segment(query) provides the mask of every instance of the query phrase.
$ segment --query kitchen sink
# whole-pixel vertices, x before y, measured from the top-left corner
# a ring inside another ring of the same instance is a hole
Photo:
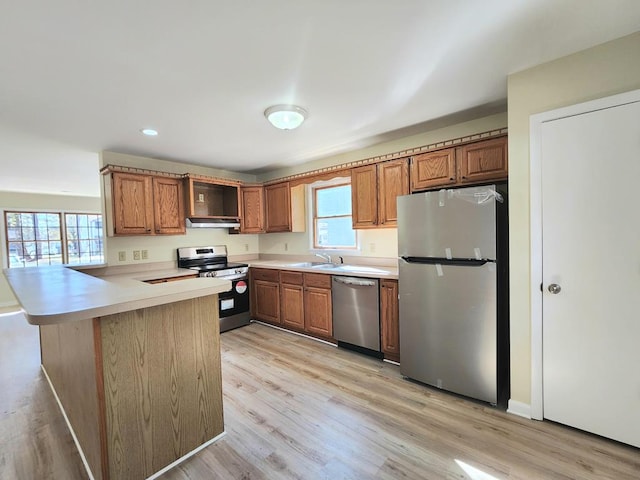
[[[323,263],[310,268],[316,269],[329,270],[335,271],[339,273],[362,273],[381,274],[385,274],[389,271],[372,267],[356,265],[337,264]]]
[[[325,265],[331,265],[333,264],[328,264],[324,262],[296,262],[298,263],[293,263],[287,264],[288,267],[301,268],[314,268]]]

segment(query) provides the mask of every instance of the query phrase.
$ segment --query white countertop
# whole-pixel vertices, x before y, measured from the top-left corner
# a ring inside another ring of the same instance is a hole
[[[365,265],[348,265],[355,269],[348,271],[343,271],[336,269],[327,269],[295,266],[296,263],[302,263],[302,262],[275,260],[250,260],[248,262],[251,267],[264,268],[325,274],[357,277],[376,278],[398,279],[398,268],[389,266]],[[359,266],[363,269],[360,271],[356,270]]]
[[[39,267],[4,269],[4,273],[29,322],[35,325],[44,325],[97,317],[190,299],[219,293],[231,289],[231,281],[214,278],[194,278],[155,284],[144,283],[148,280],[186,275],[193,275],[193,271],[181,269],[168,269],[160,271],[143,271],[117,275],[97,277],[62,266]]]

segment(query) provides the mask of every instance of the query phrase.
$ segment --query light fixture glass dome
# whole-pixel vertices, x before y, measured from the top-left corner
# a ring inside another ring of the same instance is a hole
[[[264,114],[271,124],[277,128],[285,130],[289,130],[297,128],[304,122],[308,114],[303,108],[293,105],[276,105],[266,109]]]

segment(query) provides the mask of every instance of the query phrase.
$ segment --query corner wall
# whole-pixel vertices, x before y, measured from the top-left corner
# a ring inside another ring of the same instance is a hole
[[[529,117],[534,114],[640,88],[640,32],[633,34],[509,76],[508,81],[509,176],[510,208],[510,275],[511,397],[513,401],[529,405],[531,400],[531,332],[530,297],[531,288],[530,275],[530,200]],[[567,188],[570,188],[571,179],[567,179]]]

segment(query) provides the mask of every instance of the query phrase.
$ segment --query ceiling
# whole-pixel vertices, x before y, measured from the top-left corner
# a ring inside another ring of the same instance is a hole
[[[508,74],[635,32],[640,24],[640,3],[636,0],[354,0],[271,0],[267,2],[204,0],[182,2],[163,0],[112,1],[38,0],[3,3],[0,27],[0,190],[98,195],[97,155],[102,149],[253,173],[301,163],[367,145],[414,130],[416,125],[446,117],[458,119],[505,107]],[[307,108],[310,118],[296,131],[277,131],[262,116],[267,106],[289,102]],[[145,126],[157,129],[160,135],[151,139],[139,133]]]

